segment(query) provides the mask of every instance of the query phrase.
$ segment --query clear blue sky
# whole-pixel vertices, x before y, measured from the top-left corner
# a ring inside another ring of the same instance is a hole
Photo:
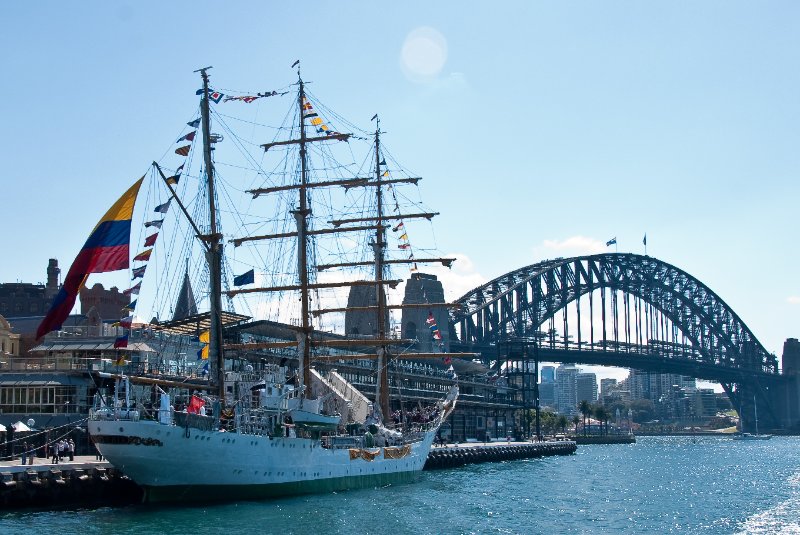
[[[355,2],[13,2],[4,6],[0,29],[5,97],[0,100],[3,129],[0,225],[4,231],[0,281],[43,282],[48,257],[57,257],[65,271],[100,216],[129,184],[171,147],[176,129],[196,107],[197,68],[212,64],[215,87],[244,89],[286,86],[294,80],[289,64],[301,58],[305,78],[314,82],[313,90],[345,118],[367,127],[372,114],[379,111],[393,150],[407,167],[424,177],[425,202],[443,214],[435,223],[438,248],[467,257],[453,273],[453,294],[511,270],[549,257],[605,251],[605,241],[617,236],[620,251],[643,252],[642,235],[648,234],[648,253],[681,268],[705,282],[737,312],[770,351],[780,353],[784,338],[800,336],[800,289],[797,222],[800,162],[799,96],[800,5],[795,2],[685,1],[532,2],[502,0],[490,3],[445,1]]]

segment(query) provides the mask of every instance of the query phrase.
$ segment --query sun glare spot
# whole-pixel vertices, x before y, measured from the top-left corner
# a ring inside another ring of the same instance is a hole
[[[421,27],[413,30],[407,35],[402,47],[400,60],[403,71],[410,80],[417,82],[424,82],[432,80],[440,73],[447,59],[447,44],[445,38],[435,29],[428,27]]]

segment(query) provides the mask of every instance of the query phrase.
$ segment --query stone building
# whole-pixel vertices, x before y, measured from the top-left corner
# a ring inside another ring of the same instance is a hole
[[[450,339],[448,309],[444,306],[445,301],[442,283],[433,275],[418,273],[414,273],[406,282],[405,294],[403,304],[430,305],[403,309],[401,333],[402,338],[418,340],[417,349],[421,352],[448,352],[450,347]],[[428,320],[431,313],[441,336],[441,340],[434,340]]]
[[[347,335],[364,336],[376,336],[378,332],[376,309],[366,310],[353,309],[353,307],[377,307],[376,286],[354,286],[349,290],[347,307],[354,310],[348,310],[345,315],[345,331]],[[389,312],[387,309],[384,320],[387,333],[390,331]]]
[[[4,356],[18,356],[20,353],[20,335],[13,332],[10,323],[0,314],[0,359]]]
[[[123,316],[122,309],[129,305],[131,301],[130,297],[121,293],[117,287],[112,287],[106,290],[102,284],[96,283],[91,288],[85,287],[81,288],[79,292],[79,297],[81,306],[80,310],[83,315],[91,316],[90,312],[94,308],[94,313],[104,320],[112,319],[117,320]]]
[[[0,283],[0,314],[8,318],[14,317],[43,316],[49,308],[53,298],[60,288],[59,281],[60,270],[56,259],[49,259],[47,270],[47,284],[36,284],[19,282],[13,283]]]

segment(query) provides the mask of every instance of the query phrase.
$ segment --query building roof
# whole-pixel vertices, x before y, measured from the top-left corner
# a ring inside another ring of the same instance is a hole
[[[19,334],[31,334],[35,333],[39,325],[45,317],[43,314],[38,316],[12,317],[6,317],[11,327],[12,332]],[[85,315],[78,314],[74,314],[69,316],[64,322],[62,327],[86,326],[87,319]]]
[[[204,313],[198,314],[164,323],[150,325],[155,330],[159,330],[175,334],[193,335],[196,336],[200,333],[209,330],[211,326],[211,319],[209,311]],[[220,314],[223,327],[228,327],[250,319],[251,317],[231,312],[224,311]]]
[[[5,386],[50,386],[73,385],[81,385],[86,383],[91,380],[90,376],[84,373],[79,375],[69,374],[62,372],[38,373],[28,373],[6,372],[1,375],[0,385]]]
[[[41,343],[30,350],[32,352],[36,352],[55,351],[59,352],[72,351],[114,351],[137,352],[148,352],[155,353],[156,351],[146,343],[142,342],[130,342],[126,348],[114,348],[114,338],[107,338],[100,340],[83,339],[77,338],[56,338],[51,340],[46,339]]]

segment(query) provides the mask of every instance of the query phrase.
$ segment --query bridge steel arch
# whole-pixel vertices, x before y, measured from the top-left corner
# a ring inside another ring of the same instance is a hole
[[[608,289],[633,295],[657,309],[679,330],[692,347],[689,357],[699,364],[721,368],[751,378],[778,375],[779,369],[776,356],[768,352],[738,315],[715,293],[700,281],[679,268],[652,257],[628,253],[614,253],[548,260],[512,271],[472,290],[457,300],[458,307],[451,314],[451,325],[463,347],[488,347],[513,338],[534,337],[544,323],[575,301],[580,315],[580,297],[598,290]],[[742,403],[741,396],[734,396],[733,384],[723,384],[730,397]],[[761,388],[751,384],[747,394]],[[565,317],[563,330],[569,329]],[[738,388],[748,382],[742,379]]]

